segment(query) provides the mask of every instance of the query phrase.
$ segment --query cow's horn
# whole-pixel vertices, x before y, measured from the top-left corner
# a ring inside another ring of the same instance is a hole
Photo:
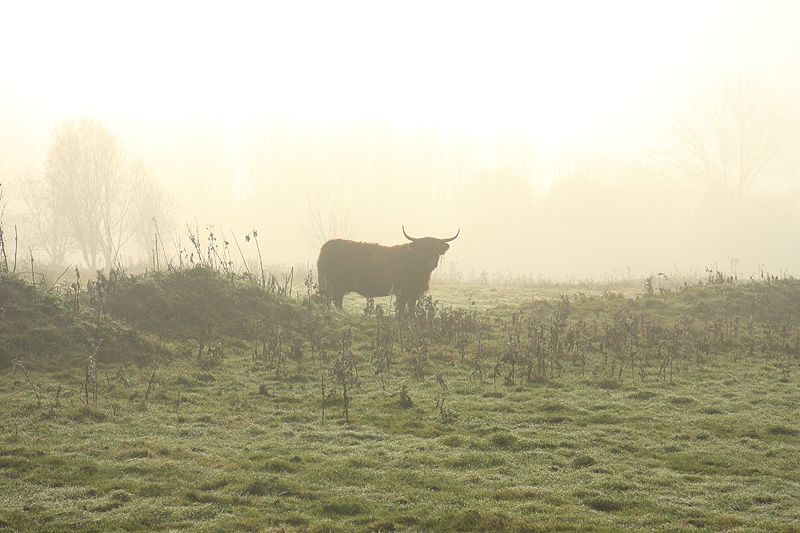
[[[412,237],[408,235],[405,231],[404,226],[401,226],[403,231],[404,236],[410,241],[414,242],[415,241],[419,240],[418,238]]]
[[[449,242],[455,240],[458,236],[460,232],[460,227],[456,234],[452,237],[447,239],[442,239],[443,242]]]

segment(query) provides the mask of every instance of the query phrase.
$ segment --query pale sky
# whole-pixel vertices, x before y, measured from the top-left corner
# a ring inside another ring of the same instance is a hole
[[[710,79],[747,71],[781,82],[798,80],[800,2],[677,1],[673,2],[405,2],[392,4],[379,2],[7,2],[0,18],[0,102],[11,122],[35,119],[56,122],[82,115],[145,129],[161,128],[199,117],[211,118],[232,134],[259,115],[274,113],[290,118],[322,124],[368,119],[384,121],[403,128],[435,127],[489,137],[500,132],[525,133],[546,149],[585,144],[625,147],[640,145],[662,118]]]
[[[188,193],[205,194],[195,182],[211,176],[237,195],[231,208],[248,224],[262,214],[285,208],[284,220],[296,233],[274,236],[277,257],[307,259],[316,253],[296,232],[306,217],[305,199],[246,212],[240,203],[255,179],[267,179],[251,168],[253,154],[269,160],[252,134],[273,118],[298,126],[301,146],[304,131],[347,132],[350,125],[376,124],[416,139],[435,138],[465,146],[490,158],[498,139],[522,139],[536,150],[535,160],[552,185],[563,161],[585,154],[632,162],[663,140],[673,114],[687,107],[714,84],[741,76],[754,78],[784,101],[800,104],[800,1],[688,0],[684,1],[408,2],[118,2],[77,0],[68,2],[6,2],[0,5],[0,183],[40,173],[55,126],[70,120],[89,116],[107,127],[133,154],[142,155],[156,177],[172,184],[184,216],[190,219],[199,211]],[[389,242],[398,238],[399,218],[408,222],[414,208],[397,204],[392,215],[378,211],[375,235],[355,236]],[[675,255],[665,248],[664,257],[642,257],[640,244],[630,244],[630,259],[609,256],[607,264],[616,267],[630,260],[660,268]],[[429,213],[414,213],[420,231],[447,234],[463,224],[454,220],[434,220]],[[492,269],[516,260],[519,271],[535,271],[540,263],[532,247],[532,257],[495,257]],[[461,176],[434,176],[447,186],[486,170],[472,158]],[[485,258],[484,242],[468,241],[468,230],[461,244],[476,265]],[[669,235],[678,233],[655,216],[652,226]],[[586,271],[597,272],[600,264],[575,259]],[[687,220],[682,231],[691,233],[700,222]],[[567,194],[553,205],[577,205]],[[752,262],[763,260],[773,248],[754,254]],[[643,244],[652,239],[652,231],[642,226]],[[662,193],[639,191],[648,200]],[[578,231],[576,247],[588,237]],[[344,197],[333,180],[327,186]],[[551,271],[564,272],[562,263],[554,264]],[[296,157],[308,158],[302,147]],[[548,222],[535,228],[545,233]]]

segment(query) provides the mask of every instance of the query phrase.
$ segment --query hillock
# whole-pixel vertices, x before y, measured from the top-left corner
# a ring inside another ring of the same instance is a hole
[[[225,336],[247,339],[254,338],[257,322],[262,327],[275,325],[290,326],[300,314],[300,305],[262,289],[252,278],[241,276],[228,276],[207,268],[194,268],[121,277],[110,283],[106,305],[107,312],[139,330],[155,334],[164,339],[179,340],[204,336]]]
[[[56,366],[76,358],[82,359],[98,345],[97,355],[98,361],[110,361],[123,360],[144,363],[167,353],[166,349],[155,339],[150,338],[110,318],[94,308],[80,305],[80,299],[76,304],[58,293],[33,286],[14,276],[3,273],[0,277],[0,367],[10,366],[16,359],[48,366]]]

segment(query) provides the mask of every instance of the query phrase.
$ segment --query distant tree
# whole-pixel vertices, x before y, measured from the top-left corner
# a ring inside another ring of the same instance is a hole
[[[726,83],[704,97],[697,100],[690,111],[674,116],[673,144],[664,152],[664,158],[681,178],[689,178],[691,188],[702,186],[707,194],[734,205],[738,204],[759,180],[782,171],[781,157],[797,131],[797,118],[792,109],[756,82],[740,78]]]
[[[98,256],[104,255],[107,267],[111,265],[120,242],[114,239],[120,232],[120,224],[128,211],[125,198],[127,185],[124,172],[124,153],[117,139],[101,125],[88,119],[65,123],[58,128],[48,154],[45,175],[48,198],[55,210],[63,215],[86,263],[92,270],[96,269]]]
[[[27,215],[24,219],[28,228],[32,233],[32,239],[47,255],[50,263],[56,266],[64,266],[66,262],[66,257],[70,244],[68,223],[64,214],[65,210],[59,204],[59,198],[50,194],[44,180],[29,175],[22,182],[21,197],[27,209]]]
[[[121,143],[103,125],[88,119],[64,123],[57,129],[47,157],[41,197],[31,196],[31,206],[51,216],[41,232],[46,233],[50,228],[66,227],[71,241],[79,248],[86,264],[94,271],[97,267],[99,257],[103,258],[105,266],[109,267],[119,260],[120,249],[131,241],[136,241],[147,250],[151,250],[154,232],[149,229],[146,222],[161,218],[167,210],[166,196],[152,179],[149,172],[141,159],[130,159]],[[59,257],[61,240],[56,247],[53,242],[51,258]]]
[[[478,174],[462,188],[456,200],[454,215],[464,235],[469,235],[472,242],[479,243],[478,253],[474,256],[460,255],[466,261],[498,269],[514,263],[518,258],[517,247],[530,241],[535,229],[533,225],[533,194],[529,178],[509,169],[499,169],[492,172],[488,171]]]
[[[328,240],[334,238],[347,238],[352,228],[352,218],[349,209],[341,203],[329,197],[327,201],[327,205],[323,205],[318,195],[307,197],[308,213],[308,223],[302,228],[308,242],[315,247],[320,247]]]
[[[164,259],[163,242],[164,235],[168,235],[173,222],[173,205],[167,193],[154,178],[142,159],[137,158],[132,161],[129,170],[129,175],[132,185],[132,192],[133,206],[131,214],[131,229],[135,243],[142,249],[146,251],[148,264],[153,264],[155,251],[158,248],[160,258]],[[161,237],[156,248],[157,233]]]
[[[506,136],[495,140],[494,153],[495,174],[503,176],[507,179],[515,178],[526,186],[522,187],[532,191],[532,186],[538,185],[541,177],[540,158],[539,150],[533,141],[524,137]]]

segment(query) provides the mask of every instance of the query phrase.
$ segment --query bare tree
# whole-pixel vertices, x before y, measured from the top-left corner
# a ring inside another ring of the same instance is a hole
[[[755,82],[743,79],[726,82],[710,94],[698,100],[691,111],[674,117],[673,145],[664,152],[664,159],[681,178],[690,180],[690,187],[703,186],[705,192],[736,206],[759,180],[782,171],[781,158],[790,141],[797,132],[797,121],[792,109]]]
[[[132,219],[132,229],[134,240],[139,247],[146,251],[149,264],[153,264],[156,250],[163,259],[163,243],[159,238],[160,234],[168,233],[172,223],[172,205],[169,197],[164,189],[154,180],[150,171],[141,158],[136,158],[130,166],[129,175],[133,188],[132,195],[133,204]]]
[[[27,216],[23,219],[32,235],[33,239],[46,253],[51,264],[59,267],[66,264],[66,257],[70,244],[68,224],[63,211],[58,204],[58,199],[48,194],[48,189],[43,179],[28,175],[22,182],[21,197],[27,209]]]
[[[129,177],[124,149],[115,137],[103,126],[91,120],[85,119],[66,123],[58,128],[48,155],[45,174],[46,194],[56,212],[63,214],[73,239],[79,246],[86,264],[96,270],[98,256],[102,254],[106,266],[111,266],[118,255],[120,247],[131,238],[132,185]]]
[[[318,247],[328,240],[334,238],[347,238],[352,228],[352,219],[349,209],[340,202],[328,197],[327,206],[322,205],[318,194],[313,197],[307,196],[308,214],[308,225],[302,228],[308,242],[314,246]]]

